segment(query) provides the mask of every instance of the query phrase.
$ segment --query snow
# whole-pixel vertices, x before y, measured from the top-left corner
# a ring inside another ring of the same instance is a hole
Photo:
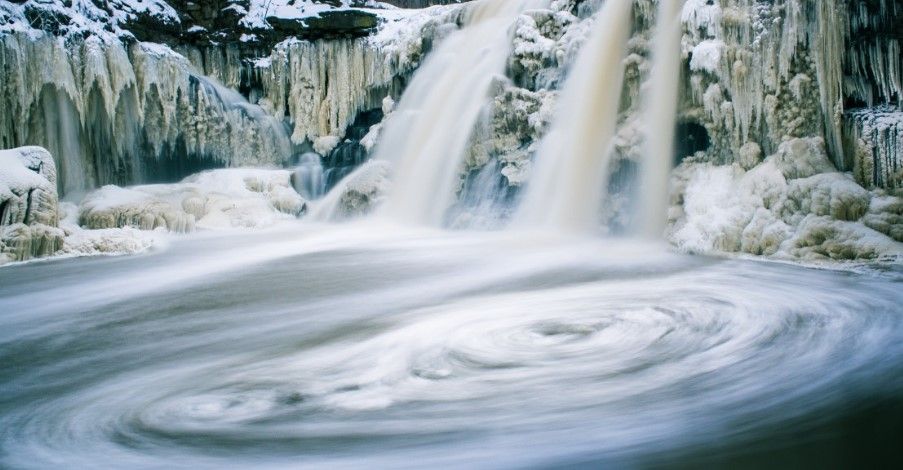
[[[692,71],[704,71],[715,74],[720,66],[721,58],[725,45],[723,41],[719,40],[705,40],[696,45],[692,51],[692,57],[690,63],[690,67]]]
[[[26,167],[26,157],[23,153],[29,151],[28,147],[19,149],[5,150],[0,150],[0,197],[5,199],[15,196],[19,196],[35,188],[50,188],[51,182],[45,177],[30,168]]]
[[[316,3],[309,0],[251,0],[249,8],[241,22],[244,26],[254,29],[267,29],[271,26],[265,20],[269,17],[276,17],[284,19],[302,19],[316,17],[327,11],[339,11],[351,9],[361,9],[360,7],[376,8],[383,9],[389,7],[372,0],[354,2],[350,0],[338,0],[338,5],[334,5],[322,3]]]
[[[35,223],[28,225],[21,222],[0,225],[0,264],[42,256],[58,257],[127,254],[136,253],[164,245],[175,234],[203,230],[217,230],[267,227],[282,221],[294,220],[306,210],[306,201],[292,188],[289,170],[247,169],[223,169],[195,174],[178,183],[127,187],[105,186],[88,194],[80,204],[65,202],[54,208],[53,216],[60,215],[58,229],[56,220],[50,225]],[[31,170],[21,171],[21,165],[12,165],[9,156],[23,153],[18,151],[0,151],[0,177],[11,181],[16,174],[16,181],[47,182]]]

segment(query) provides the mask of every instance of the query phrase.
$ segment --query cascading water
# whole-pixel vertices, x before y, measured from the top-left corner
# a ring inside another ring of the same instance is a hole
[[[615,130],[624,74],[622,61],[625,55],[626,45],[631,28],[631,0],[607,0],[599,13],[591,35],[579,54],[575,67],[565,82],[556,116],[548,133],[540,144],[534,167],[533,175],[512,225],[521,228],[550,228],[568,231],[588,231],[595,227],[608,170],[610,144]]]
[[[511,47],[509,29],[517,15],[529,8],[545,4],[544,0],[485,0],[474,3],[466,13],[465,26],[444,39],[435,51],[430,54],[403,95],[393,116],[386,124],[385,132],[373,158],[393,161],[395,174],[391,192],[382,212],[394,220],[425,225],[440,225],[452,199],[462,157],[469,138],[494,79],[503,72]]]
[[[645,99],[643,117],[644,138],[643,157],[640,169],[640,234],[651,238],[660,237],[665,229],[668,198],[669,175],[672,165],[673,141],[675,133],[681,62],[680,46],[681,32],[680,13],[684,0],[660,0],[656,32],[653,39],[652,66]]]
[[[292,174],[292,183],[295,190],[304,197],[310,200],[318,198],[325,193],[326,183],[323,165],[320,156],[315,153],[305,153],[300,158],[299,164]]]
[[[500,172],[500,164],[494,160],[486,164],[482,169],[469,175],[464,181],[458,201],[449,212],[450,227],[459,228],[489,229],[499,226],[509,205],[509,195],[511,191],[504,177]]]
[[[48,150],[57,158],[60,177],[58,187],[61,194],[67,194],[78,197],[94,185],[93,172],[89,172],[85,165],[86,160],[82,150],[81,125],[75,105],[67,96],[51,88],[47,88],[40,96],[40,109],[42,113],[42,118],[37,126],[36,138],[42,140],[47,143]]]

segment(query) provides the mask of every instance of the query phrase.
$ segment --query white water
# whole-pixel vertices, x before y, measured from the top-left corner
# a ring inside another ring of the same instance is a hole
[[[643,159],[640,166],[640,231],[645,237],[660,238],[666,226],[669,191],[669,178],[673,163],[673,144],[679,91],[681,54],[680,45],[682,31],[680,16],[684,0],[660,0],[655,35],[653,39],[651,76],[643,94],[644,102],[643,124],[644,136]]]
[[[514,227],[551,229],[569,231],[590,231],[598,225],[598,214],[607,179],[611,140],[615,130],[624,73],[623,62],[628,37],[631,30],[631,0],[608,0],[597,15],[591,36],[581,50],[574,67],[564,85],[555,118],[548,133],[541,142],[534,166],[533,175],[513,223]]]
[[[807,423],[828,423],[903,389],[903,324],[900,303],[900,273],[858,275],[773,264],[676,255],[644,243],[502,232],[476,233],[405,229],[368,223],[321,227],[301,222],[269,231],[187,237],[145,256],[60,260],[0,268],[0,468],[520,468],[586,466],[593,468],[712,467],[687,459],[687,455],[720,456],[762,447],[767,460],[769,446],[788,446],[785,432],[808,436],[807,443],[830,438],[831,428],[810,429]],[[866,424],[842,430],[861,440],[880,439]],[[833,463],[861,454],[844,446],[845,455],[827,454]],[[884,438],[895,445],[895,414]]]
[[[480,111],[486,103],[492,81],[502,74],[511,49],[510,28],[516,16],[526,9],[546,3],[541,0],[497,0],[475,2],[466,13],[466,25],[442,40],[437,49],[429,54],[403,95],[394,113],[386,124],[384,133],[376,149],[374,158],[390,161],[395,166],[391,192],[381,212],[389,217],[400,222],[437,226],[441,224],[446,210],[451,204],[465,149]]]

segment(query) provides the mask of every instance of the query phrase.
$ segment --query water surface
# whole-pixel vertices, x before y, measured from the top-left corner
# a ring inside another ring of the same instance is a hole
[[[174,241],[170,246],[140,256],[72,259],[15,265],[0,269],[0,468],[140,468],[388,468],[409,467],[502,468],[589,466],[645,467],[847,465],[898,460],[903,426],[903,276],[898,269],[851,272],[772,263],[688,256],[637,242],[520,233],[470,233],[402,229],[370,223],[339,226],[292,224],[263,232],[198,235]]]

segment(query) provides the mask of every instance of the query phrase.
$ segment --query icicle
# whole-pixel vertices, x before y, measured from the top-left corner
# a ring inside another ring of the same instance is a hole
[[[850,149],[854,154],[854,174],[859,182],[867,187],[899,188],[903,186],[903,113],[888,106],[857,110],[848,113],[845,129],[846,140]]]
[[[0,72],[5,78],[0,84],[0,106],[7,110],[0,119],[0,141],[5,146],[36,144],[49,148],[60,165],[59,191],[63,194],[83,191],[97,185],[111,183],[123,184],[140,182],[141,168],[154,159],[203,158],[214,160],[223,166],[282,163],[291,156],[292,146],[281,123],[236,93],[203,76],[193,69],[186,59],[164,46],[140,43],[127,49],[117,41],[106,42],[96,37],[68,42],[46,35],[32,37],[22,34],[8,34],[0,42]],[[185,174],[172,174],[177,179]]]

